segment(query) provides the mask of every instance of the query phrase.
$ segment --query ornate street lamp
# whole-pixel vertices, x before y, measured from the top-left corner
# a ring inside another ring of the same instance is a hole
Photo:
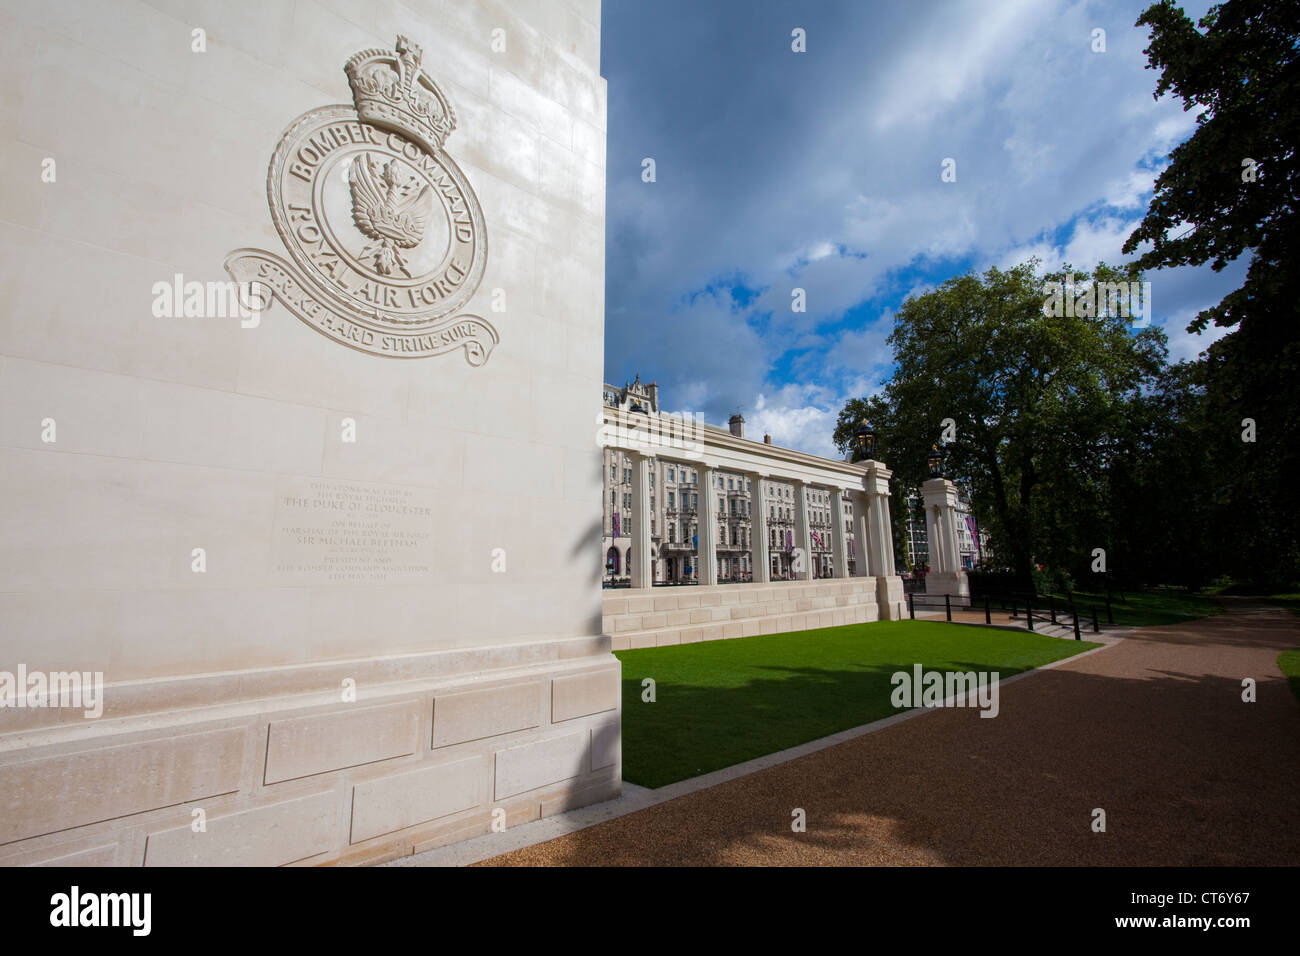
[[[928,454],[926,459],[930,478],[939,478],[943,477],[943,463],[944,457],[942,452],[938,449],[937,445],[932,445],[932,449]]]
[[[875,430],[864,418],[854,433],[853,440],[853,445],[856,461],[872,459],[874,452],[874,444],[876,436]]]

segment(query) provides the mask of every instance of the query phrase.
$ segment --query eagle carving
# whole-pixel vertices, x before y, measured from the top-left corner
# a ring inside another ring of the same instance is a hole
[[[403,174],[400,161],[394,159],[381,163],[364,152],[352,161],[349,173],[353,220],[358,229],[373,242],[364,248],[360,257],[366,260],[373,258],[375,271],[384,276],[392,275],[397,268],[409,278],[411,274],[401,250],[414,248],[422,241],[433,207],[433,197],[428,184],[422,187],[418,176]]]

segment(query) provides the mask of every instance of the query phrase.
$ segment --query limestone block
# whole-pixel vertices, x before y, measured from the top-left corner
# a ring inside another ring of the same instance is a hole
[[[413,700],[397,704],[359,708],[355,705],[345,705],[343,710],[270,722],[264,783],[270,784],[411,754],[418,748],[419,703]]]
[[[232,728],[10,763],[0,768],[0,844],[109,819],[238,791],[244,751],[244,729]]]
[[[617,669],[609,668],[600,671],[554,678],[552,682],[552,721],[557,723],[563,721],[615,709],[619,702],[619,673]]]
[[[540,686],[536,681],[500,687],[435,695],[433,709],[432,748],[437,748],[536,727],[540,722],[539,696]]]
[[[614,766],[619,762],[621,749],[620,736],[620,727],[618,723],[610,723],[591,728],[592,741],[591,746],[591,768],[593,772],[608,767]]]
[[[487,763],[484,755],[475,756],[361,783],[353,787],[351,830],[350,842],[355,844],[400,829],[412,826],[475,807],[482,802]]]
[[[207,816],[204,832],[194,832],[189,824],[153,833],[147,836],[145,866],[280,866],[332,850],[340,801],[336,792],[323,793],[220,816]]]
[[[590,734],[584,731],[497,751],[495,757],[495,799],[501,799],[586,774],[588,769]]]
[[[584,806],[616,798],[621,793],[621,781],[615,778],[609,778],[550,797],[541,802],[541,815],[547,816]]]
[[[43,867],[110,867],[116,864],[117,848],[116,844],[110,844],[64,854],[27,865]]]

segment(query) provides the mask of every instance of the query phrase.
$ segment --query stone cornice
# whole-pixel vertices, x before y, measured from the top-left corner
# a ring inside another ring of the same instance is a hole
[[[602,413],[601,445],[637,451],[665,459],[684,461],[719,470],[757,474],[775,480],[797,480],[809,484],[857,491],[862,489],[869,463],[855,463],[825,458],[733,435],[728,430],[668,415],[631,415],[612,408],[603,408]]]

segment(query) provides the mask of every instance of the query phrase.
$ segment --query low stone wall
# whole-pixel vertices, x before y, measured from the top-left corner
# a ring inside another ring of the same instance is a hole
[[[603,631],[612,638],[613,651],[742,637],[876,621],[882,617],[877,601],[878,579],[872,576],[839,579],[703,586],[688,586],[606,591],[603,597]]]
[[[61,708],[4,709],[0,726],[0,865],[268,865],[378,862],[489,832],[495,809],[503,809],[508,827],[620,794],[620,667],[603,636],[105,686],[103,717],[89,720]],[[356,700],[341,699],[350,685]]]

